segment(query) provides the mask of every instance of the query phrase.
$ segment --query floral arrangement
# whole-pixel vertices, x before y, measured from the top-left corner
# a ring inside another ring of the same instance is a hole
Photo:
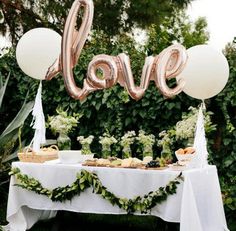
[[[101,135],[99,138],[99,142],[102,146],[102,157],[105,158],[106,158],[111,155],[111,145],[116,143],[118,142],[116,138],[107,133],[104,133],[102,137]]]
[[[162,138],[158,140],[157,145],[160,147],[162,147],[161,157],[165,159],[171,160],[172,158],[172,153],[171,146],[173,143],[173,139],[171,135],[171,131],[173,130],[165,131],[167,130],[164,130],[157,135],[159,136],[157,137]]]
[[[193,145],[195,129],[196,124],[198,116],[198,108],[193,107],[189,107],[190,112],[187,114],[183,114],[182,119],[181,121],[177,122],[177,123],[175,127],[175,136],[176,140],[188,140],[189,143],[186,145]],[[210,114],[211,116],[212,112],[206,112],[204,113],[204,117],[205,127],[206,133],[211,131],[214,130],[215,130],[216,125],[213,125],[211,121]]]
[[[142,144],[143,148],[143,157],[149,156],[153,157],[153,152],[152,148],[155,142],[155,136],[152,134],[147,135],[143,130],[139,130],[139,134],[137,138],[136,139]]]
[[[123,154],[123,158],[127,158],[132,157],[131,149],[130,145],[134,143],[136,134],[135,131],[128,131],[128,132],[124,134],[121,138],[120,144],[122,147]]]
[[[67,134],[73,130],[73,128],[77,126],[79,118],[83,116],[79,114],[75,114],[72,116],[68,115],[67,112],[68,111],[64,111],[60,108],[58,108],[57,110],[56,108],[57,115],[53,116],[48,116],[48,120],[47,127],[49,127],[54,134],[61,133]]]
[[[94,138],[94,136],[93,135],[89,135],[89,136],[85,138],[84,136],[79,136],[77,137],[77,141],[79,141],[82,146],[81,152],[83,153],[81,154],[87,155],[85,154],[90,154],[92,153],[90,148],[90,144],[91,144]]]
[[[71,141],[69,137],[68,138],[68,133],[72,131],[77,125],[79,122],[79,120],[82,116],[82,114],[73,114],[73,116],[68,115],[67,112],[68,111],[65,111],[60,108],[58,108],[57,110],[56,108],[57,115],[48,117],[47,127],[51,129],[52,133],[56,135],[57,134],[59,133],[59,135],[57,139],[57,143],[60,150],[67,150],[71,149]]]

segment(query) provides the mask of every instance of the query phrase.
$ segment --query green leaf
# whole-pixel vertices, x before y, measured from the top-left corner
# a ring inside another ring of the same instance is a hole
[[[86,179],[84,175],[83,177],[79,179],[79,183],[80,185],[85,182]]]
[[[4,95],[5,95],[6,88],[10,77],[10,71],[5,82],[3,86],[1,86],[0,91],[0,108],[1,108]],[[2,76],[0,74],[0,76],[2,80]]]
[[[22,107],[16,116],[12,121],[2,133],[0,137],[0,146],[7,142],[15,136],[16,136],[18,132],[18,128],[23,124],[25,120],[28,116],[31,111],[32,111],[34,103],[34,101],[31,101],[27,103],[25,101],[24,103],[22,106]]]
[[[84,184],[80,184],[80,187],[82,191],[85,189],[85,185]]]

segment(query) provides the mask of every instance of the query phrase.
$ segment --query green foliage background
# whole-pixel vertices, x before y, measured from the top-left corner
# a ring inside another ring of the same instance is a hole
[[[97,30],[103,30],[111,36],[119,34],[125,31],[131,31],[134,26],[144,28],[153,23],[159,25],[168,17],[174,17],[176,9],[184,9],[193,0],[171,0],[173,1],[165,0],[137,0],[133,1],[129,0],[124,1],[122,0],[93,0],[95,12],[93,22],[93,28]],[[9,0],[0,0],[0,20],[5,19],[0,24],[0,33],[4,35],[8,32],[10,32],[10,37],[13,44],[16,44],[21,35],[32,28],[41,27],[49,27],[58,32],[62,33],[66,18],[70,8],[74,0],[59,1],[57,0],[19,0],[15,1]],[[79,23],[82,17],[78,17],[78,21]]]
[[[79,145],[75,138],[79,135],[93,135],[97,138],[107,130],[113,135],[120,138],[126,131],[142,129],[157,136],[160,131],[173,127],[181,118],[182,113],[187,111],[190,106],[198,106],[201,102],[190,97],[182,93],[171,99],[165,99],[156,88],[153,83],[151,83],[143,98],[136,102],[129,97],[122,87],[117,85],[110,89],[95,92],[91,94],[82,102],[76,101],[69,96],[65,89],[62,77],[58,76],[49,82],[43,82],[43,103],[45,115],[54,115],[57,107],[59,106],[71,113],[78,112],[84,114],[76,130],[71,136],[73,142],[73,149],[79,148]],[[105,53],[111,55],[116,55],[122,52],[129,54],[131,61],[133,73],[138,83],[145,57],[152,54],[155,55],[171,44],[175,41],[182,43],[187,48],[199,44],[207,43],[208,35],[206,31],[206,23],[204,19],[200,19],[194,24],[190,24],[182,13],[178,13],[174,18],[163,20],[163,26],[151,26],[148,31],[149,37],[147,44],[143,47],[139,47],[132,38],[124,34],[117,36],[115,40],[111,41],[109,36],[101,31],[94,31],[92,39],[86,43],[77,66],[74,69],[77,85],[82,86],[82,82],[86,75],[88,65],[94,55]],[[211,110],[214,114],[212,118],[214,123],[217,124],[217,130],[208,136],[208,149],[210,153],[210,163],[216,165],[219,173],[222,192],[228,224],[231,230],[236,230],[235,218],[236,202],[236,170],[235,166],[236,158],[235,154],[236,150],[236,132],[235,128],[236,104],[235,84],[236,72],[236,48],[233,44],[226,49],[226,53],[230,66],[230,76],[228,84],[220,94],[213,98],[206,101],[207,110]],[[9,122],[19,110],[19,106],[23,101],[28,90],[30,90],[28,100],[34,99],[37,90],[38,82],[26,76],[19,68],[15,59],[14,48],[0,59],[0,75],[6,78],[10,70],[11,72],[11,78],[8,84],[3,106],[1,109],[1,118],[0,129],[3,130]],[[33,136],[33,132],[29,125],[31,118],[29,118],[24,127],[24,131],[23,136],[30,140]],[[99,155],[100,147],[97,139],[93,143],[92,149]],[[55,138],[48,130],[47,132],[47,138]],[[154,155],[159,156],[160,152],[156,146]],[[114,150],[114,152],[120,153],[118,145]],[[137,150],[134,154],[136,157],[140,155]]]

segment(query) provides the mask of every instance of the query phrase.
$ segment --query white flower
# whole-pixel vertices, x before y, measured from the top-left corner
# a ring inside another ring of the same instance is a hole
[[[62,110],[63,109],[58,109],[56,110],[58,114],[59,115],[53,116],[49,116],[47,126],[51,129],[53,133],[64,133],[66,134],[73,130],[73,128],[77,126],[79,118],[83,115],[76,114],[78,115],[74,116],[71,116],[67,115],[67,112]]]
[[[86,144],[91,144],[94,138],[94,136],[93,135],[89,135],[86,139],[84,136],[78,136],[77,139],[81,144],[81,145]]]
[[[129,132],[125,133],[125,135],[121,137],[121,143],[120,141],[121,146],[126,147],[132,144],[135,140],[135,135],[136,135],[135,131],[127,131]]]
[[[142,129],[141,131],[140,129],[139,134],[137,138],[138,141],[145,146],[152,146],[155,142],[155,136],[152,134],[146,135],[144,131]]]
[[[105,146],[109,146],[115,143],[117,143],[117,139],[113,136],[108,135],[110,134],[104,133],[102,137],[101,135],[99,138],[99,143],[101,143],[103,147]]]
[[[169,133],[165,130],[161,131],[163,132],[160,132],[158,136],[162,139],[158,140],[157,145],[161,147],[163,147],[165,145],[170,145],[172,142],[172,140]]]
[[[179,140],[185,139],[192,138],[194,137],[195,129],[198,116],[198,109],[193,107],[191,107],[189,108],[190,112],[186,115],[183,115],[181,121],[177,122],[175,129],[176,131],[176,139]],[[208,132],[215,129],[215,125],[212,124],[210,116],[212,113],[210,112],[208,112],[204,114],[204,120],[205,128],[206,132]]]
[[[90,135],[86,138],[83,136],[78,136],[77,139],[80,143],[82,146],[82,150],[81,148],[82,154],[90,154],[92,153],[90,148],[90,144],[91,144],[94,138],[94,136]]]

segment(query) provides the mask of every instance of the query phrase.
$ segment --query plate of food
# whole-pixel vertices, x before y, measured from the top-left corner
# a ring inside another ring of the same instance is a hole
[[[187,167],[185,163],[180,161],[175,162],[177,163],[169,164],[168,166],[171,170],[178,171],[182,171],[186,169]]]
[[[183,161],[188,162],[192,160],[192,159],[196,154],[196,149],[193,147],[185,147],[187,148],[182,149],[184,148],[181,148],[176,151],[175,152],[176,157],[178,161]]]
[[[151,170],[163,170],[168,168],[168,166],[162,165],[160,161],[158,160],[152,160],[148,162],[148,163],[141,167],[142,169]]]

